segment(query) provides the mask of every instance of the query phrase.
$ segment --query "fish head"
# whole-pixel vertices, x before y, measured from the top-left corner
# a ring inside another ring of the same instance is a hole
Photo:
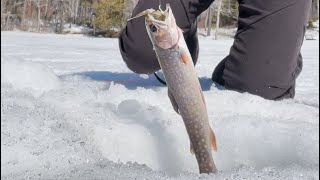
[[[154,43],[158,46],[163,49],[168,49],[172,48],[176,46],[179,40],[180,35],[179,34],[181,30],[179,28],[176,24],[176,21],[172,12],[171,8],[169,4],[166,5],[166,9],[165,11],[159,10],[152,13],[148,13],[146,16],[145,21],[146,27],[149,35],[153,40]]]

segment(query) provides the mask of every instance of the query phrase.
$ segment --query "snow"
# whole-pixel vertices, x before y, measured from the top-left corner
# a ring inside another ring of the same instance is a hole
[[[15,32],[1,32],[1,179],[319,179],[319,41],[305,41],[302,50],[304,58],[304,69],[297,82],[296,98],[292,100],[285,100],[278,102],[266,100],[256,96],[226,90],[211,83],[210,76],[215,66],[228,54],[232,41],[228,40],[213,41],[207,38],[200,38],[200,59],[197,69],[206,99],[210,122],[216,134],[219,151],[212,154],[220,173],[208,175],[199,175],[195,158],[189,153],[189,140],[182,120],[174,111],[167,96],[167,90],[152,76],[135,74],[129,71],[122,60],[117,45],[117,39],[91,38],[80,35],[62,35]]]
[[[11,59],[10,61],[2,59],[1,68],[1,82],[14,85],[13,88],[21,90],[28,89],[34,92],[34,96],[38,96],[43,93],[51,90],[58,87],[60,82],[59,78],[51,71],[51,69],[41,64],[20,60]]]
[[[84,26],[80,26],[75,24],[71,24],[71,25],[68,23],[63,26],[63,31],[64,33],[79,34],[85,34],[89,33],[93,31],[92,28],[91,28]]]

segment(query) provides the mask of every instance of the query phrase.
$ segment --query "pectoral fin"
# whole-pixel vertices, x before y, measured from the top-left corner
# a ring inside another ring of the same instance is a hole
[[[169,89],[168,91],[168,96],[175,111],[179,114],[180,114],[178,105],[173,95]]]
[[[185,64],[186,64],[190,61],[189,57],[187,53],[183,52],[181,55],[181,58],[184,63]]]
[[[193,155],[195,155],[194,149],[192,143],[190,141],[190,153]]]
[[[215,135],[212,129],[210,127],[210,140],[211,146],[214,151],[217,151],[217,148]]]
[[[187,64],[190,60],[188,52],[183,49],[179,49],[181,57],[181,61],[182,60],[184,64]]]

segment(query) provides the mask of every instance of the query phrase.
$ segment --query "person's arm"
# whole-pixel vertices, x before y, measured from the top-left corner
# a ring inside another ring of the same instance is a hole
[[[119,44],[120,50],[122,57],[129,69],[137,73],[142,74],[150,74],[158,71],[160,67],[154,51],[150,40],[147,34],[145,25],[144,18],[137,18],[128,22],[127,25],[120,35],[119,40]],[[184,31],[185,38],[187,43],[194,62],[196,62],[198,55],[198,41],[196,35],[196,29],[197,27],[195,21],[197,16],[209,6],[213,0],[208,1],[200,0],[161,0],[163,9],[166,3],[170,3],[172,9],[178,26]],[[134,9],[132,15],[133,17],[139,13],[149,8],[158,9],[159,5],[159,0],[140,0]]]
[[[215,0],[181,0],[185,7],[191,22],[195,21],[197,17],[211,5],[214,1]]]
[[[136,73],[143,74],[150,74],[155,72],[159,70],[160,66],[157,59],[150,40],[146,31],[145,23],[143,17],[139,17],[141,18],[136,18],[131,20],[127,22],[127,24],[125,28],[120,35],[119,40],[119,44],[120,50],[122,57],[129,69]],[[133,11],[132,16],[133,17],[139,13],[145,10],[150,8],[157,9],[159,5],[159,0],[140,0],[136,6]]]
[[[160,67],[157,61],[155,53],[152,48],[152,45],[146,32],[145,28],[144,19],[142,18],[137,18],[129,21],[127,25],[120,35],[119,40],[119,46],[122,57],[128,68],[134,72],[141,74],[150,74],[160,69]]]

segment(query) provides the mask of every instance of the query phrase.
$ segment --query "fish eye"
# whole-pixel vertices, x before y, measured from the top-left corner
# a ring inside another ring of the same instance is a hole
[[[153,24],[152,23],[149,27],[152,33],[153,31],[153,33],[156,32],[157,32],[158,28]]]

